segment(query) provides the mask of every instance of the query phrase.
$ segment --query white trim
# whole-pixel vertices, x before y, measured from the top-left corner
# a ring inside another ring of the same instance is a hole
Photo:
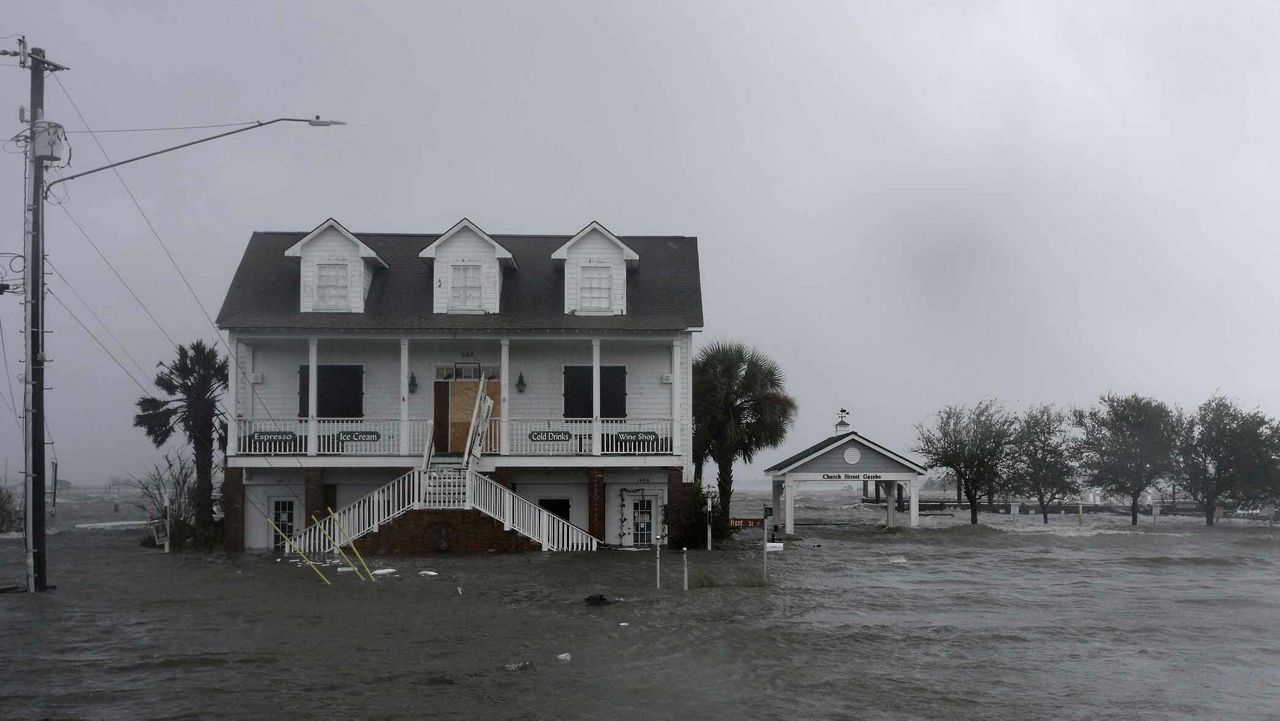
[[[324,231],[330,229],[334,229],[358,247],[360,258],[372,260],[383,268],[390,268],[376,252],[362,242],[353,234],[333,218],[329,218],[318,226],[299,241],[285,251],[284,256],[289,257],[301,257],[301,250],[303,246]]]
[[[779,477],[785,474],[791,469],[801,465],[831,450],[851,441],[856,440],[896,461],[905,465],[914,470],[920,475],[929,472],[926,468],[862,436],[856,432],[851,432],[846,436],[823,447],[811,454],[782,468],[771,469],[765,472],[774,477]]]
[[[500,262],[504,262],[513,269],[517,268],[515,261],[510,251],[495,241],[485,232],[467,218],[463,218],[436,240],[419,252],[418,257],[434,261],[438,247],[447,241],[454,235],[465,229],[469,229],[492,246],[495,251],[495,256]]]
[[[569,240],[551,254],[551,258],[556,261],[567,261],[567,252],[569,247],[582,239],[592,231],[597,231],[621,249],[624,261],[631,263],[638,261],[638,254],[597,221],[593,220]]]

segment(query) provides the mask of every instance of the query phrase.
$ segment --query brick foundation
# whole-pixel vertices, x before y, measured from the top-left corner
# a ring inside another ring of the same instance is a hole
[[[324,469],[318,468],[306,468],[303,473],[304,485],[304,509],[305,517],[302,523],[295,527],[308,527],[313,525],[312,518],[324,518],[327,514],[324,501],[324,487],[323,483]]]
[[[664,520],[667,525],[667,531],[668,537],[681,538],[685,529],[680,526],[681,520],[687,516],[684,510],[684,505],[689,502],[693,485],[684,483],[682,467],[669,467],[667,471],[667,502]]]
[[[588,484],[588,526],[587,530],[590,535],[598,539],[603,539],[605,535],[605,510],[606,506],[605,495],[604,473],[602,469],[596,468],[587,468]]]
[[[225,468],[222,486],[222,497],[224,550],[230,553],[243,552],[245,545],[245,526],[243,468]]]
[[[378,532],[362,537],[355,542],[361,553],[373,555],[411,555],[441,552],[516,552],[540,550],[540,546],[513,530],[504,530],[501,523],[477,511],[424,511],[408,511],[380,528]]]

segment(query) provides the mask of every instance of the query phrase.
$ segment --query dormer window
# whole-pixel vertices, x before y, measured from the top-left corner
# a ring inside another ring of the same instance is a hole
[[[432,296],[432,313],[499,313],[500,309],[504,271],[516,271],[516,264],[510,251],[495,241],[471,221],[464,219],[425,248],[417,255],[433,265]]]
[[[580,310],[586,312],[602,312],[607,313],[612,310],[612,284],[613,268],[606,266],[590,266],[581,268],[580,285]]]
[[[566,314],[600,315],[625,315],[627,311],[627,269],[636,267],[639,257],[637,253],[597,222],[593,221],[551,254],[551,259],[564,267],[564,308]]]
[[[375,270],[389,268],[376,252],[331,217],[286,250],[284,256],[300,258],[299,308],[300,312],[340,312],[363,313]]]
[[[449,311],[482,311],[482,288],[481,265],[452,265],[451,270]]]
[[[349,282],[349,267],[346,263],[341,264],[319,263],[317,267],[316,310],[325,311],[346,311],[350,309]]]

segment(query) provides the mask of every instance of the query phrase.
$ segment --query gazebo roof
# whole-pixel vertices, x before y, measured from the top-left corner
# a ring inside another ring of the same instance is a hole
[[[915,462],[863,436],[855,431],[832,436],[812,445],[776,464],[766,469],[765,473],[774,476],[780,476],[796,470],[808,462],[836,449],[853,444],[858,444],[877,452],[893,462],[905,467],[904,470],[921,474],[927,473],[927,469]]]

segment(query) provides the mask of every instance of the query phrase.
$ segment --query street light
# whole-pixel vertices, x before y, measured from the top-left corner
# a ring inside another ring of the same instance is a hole
[[[48,183],[44,182],[44,164],[52,159],[50,155],[41,156],[35,146],[30,151],[32,200],[26,266],[27,319],[26,337],[28,369],[24,432],[28,489],[27,498],[28,532],[27,559],[29,592],[37,592],[48,588],[46,567],[47,545],[44,518],[44,425],[46,421],[44,403],[44,332],[43,313],[44,279],[43,261],[44,207],[51,189],[58,184],[185,148],[282,122],[305,123],[315,128],[346,124],[340,121],[315,118],[277,118],[148,153],[61,178]],[[31,66],[32,102],[31,106],[30,139],[34,146],[38,131],[44,121],[43,110],[44,73],[67,68],[45,59],[43,50],[34,47],[29,55],[23,55]],[[46,123],[43,132],[51,132]]]
[[[287,122],[305,123],[313,127],[326,127],[347,124],[343,121],[322,119],[318,115],[313,118],[296,118],[284,117],[266,121],[257,121],[251,125],[145,154],[58,179],[45,185],[41,198],[47,198],[50,190],[53,186],[102,171],[210,141],[268,126],[276,123]]]

